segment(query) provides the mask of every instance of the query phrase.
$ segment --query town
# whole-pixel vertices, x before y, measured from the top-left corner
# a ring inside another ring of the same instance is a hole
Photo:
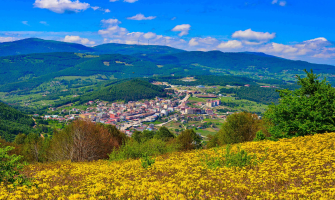
[[[208,94],[198,89],[206,87],[200,86],[192,87],[191,90],[177,89],[177,86],[169,85],[168,92],[170,98],[161,98],[157,97],[151,100],[131,101],[126,103],[120,102],[90,101],[86,103],[87,109],[80,109],[73,106],[73,104],[69,104],[63,107],[71,107],[71,109],[60,108],[60,115],[46,115],[42,117],[45,119],[51,119],[63,122],[67,122],[78,118],[87,119],[94,122],[112,125],[116,126],[120,130],[130,136],[135,130],[140,131],[148,130],[151,131],[156,130],[161,126],[166,125],[170,122],[174,121],[184,125],[178,125],[183,129],[189,128],[185,125],[189,122],[196,121],[205,122],[204,119],[219,119],[222,123],[228,114],[232,114],[232,112],[227,112],[218,114],[212,109],[222,105],[218,95]],[[195,98],[204,99],[204,102],[199,102],[192,104],[188,101],[190,97]],[[157,85],[164,84],[168,85],[167,83],[152,83]],[[50,110],[53,111],[59,110],[51,107]],[[201,128],[202,126],[197,125],[196,128]],[[192,123],[191,128],[196,126]]]

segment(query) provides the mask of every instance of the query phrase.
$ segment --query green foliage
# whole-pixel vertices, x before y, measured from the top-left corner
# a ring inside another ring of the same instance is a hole
[[[150,157],[145,153],[142,157],[141,159],[141,163],[142,167],[146,169],[155,163],[155,159]]]
[[[160,139],[164,141],[167,141],[171,139],[175,138],[175,135],[168,130],[169,129],[163,126],[161,127],[160,127],[159,131],[155,134],[155,138]]]
[[[261,141],[266,139],[266,135],[260,130],[261,131],[256,132],[256,137],[255,135],[254,141]]]
[[[193,129],[188,129],[183,131],[182,131],[180,135],[176,138],[177,140],[177,142],[180,146],[180,150],[188,150],[197,149],[202,147],[201,140],[202,142],[202,138],[201,135],[197,134]]]
[[[114,101],[121,100],[126,102],[131,101],[135,101],[143,99],[151,99],[157,96],[162,97],[167,97],[166,91],[160,87],[153,85],[146,81],[138,79],[134,79],[129,81],[123,82],[110,86],[98,91],[94,91],[83,95],[82,96],[65,101],[55,104],[55,106],[59,106],[67,104],[73,102],[79,102],[79,104],[87,103],[89,101],[98,99],[100,100],[113,102]]]
[[[266,157],[259,159],[261,160],[255,160],[257,159],[255,155],[251,155],[245,150],[240,148],[240,146],[237,146],[237,150],[236,152],[232,152],[231,150],[231,146],[227,144],[225,154],[220,155],[219,151],[218,153],[218,148],[214,148],[215,154],[215,156],[211,156],[205,153],[203,156],[206,158],[202,159],[202,160],[208,168],[214,169],[222,167],[229,167],[227,168],[233,167],[237,167],[239,168],[249,166],[254,166],[261,162],[265,162],[264,161]]]
[[[110,160],[116,160],[135,159],[140,158],[144,156],[144,155],[151,156],[157,156],[163,154],[172,152],[177,151],[178,147],[178,145],[174,143],[167,143],[161,140],[154,138],[147,141],[141,143],[135,140],[130,140],[128,141],[117,150],[115,148],[114,150],[109,156]]]
[[[335,131],[335,115],[334,117],[335,109],[335,89],[324,80],[318,80],[318,76],[314,74],[312,70],[309,72],[305,70],[307,77],[303,78],[297,75],[298,84],[302,87],[293,91],[285,89],[283,90],[279,90],[280,98],[281,98],[278,105],[270,105],[269,108],[265,114],[265,118],[269,120],[272,125],[269,129],[272,139],[287,137],[302,136],[312,134],[330,132]]]
[[[32,132],[36,131],[33,129],[34,123],[33,119],[27,115],[9,106],[1,102],[0,103],[0,137],[1,137],[8,141],[13,141],[16,135],[20,134],[18,133],[23,133],[27,134],[31,132]]]
[[[9,184],[23,184],[28,182],[28,179],[20,173],[20,170],[25,166],[20,161],[22,158],[22,156],[13,155],[9,155],[8,152],[14,149],[14,147],[8,146],[4,148],[0,148],[0,183]]]
[[[218,145],[228,144],[239,143],[247,141],[251,141],[254,139],[256,132],[260,130],[262,127],[262,120],[259,120],[257,116],[253,114],[245,112],[240,112],[242,113],[235,113],[227,117],[227,119],[220,130],[213,139],[214,140],[218,141]],[[213,140],[210,145],[214,145],[214,141]]]

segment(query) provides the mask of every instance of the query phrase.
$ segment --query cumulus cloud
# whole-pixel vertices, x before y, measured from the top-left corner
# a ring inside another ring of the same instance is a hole
[[[225,42],[221,42],[217,47],[217,48],[222,49],[232,49],[241,48],[243,47],[242,42],[241,42],[237,40],[232,40]]]
[[[22,21],[22,24],[29,26],[28,21]]]
[[[131,20],[152,20],[156,18],[156,16],[150,16],[146,17],[142,14],[141,13],[134,16],[126,18],[128,19]]]
[[[117,0],[110,0],[110,2],[115,2],[119,0]]]
[[[112,12],[108,9],[105,9],[104,11],[105,13],[109,13]]]
[[[278,0],[273,0],[272,3],[273,4],[279,3],[278,2]]]
[[[250,30],[252,29],[248,29],[244,31],[241,30],[237,31],[232,34],[232,38],[235,38],[245,40],[250,40],[263,41],[267,41],[272,39],[275,38],[276,34],[276,33],[263,32],[257,32]]]
[[[96,43],[93,41],[88,40],[90,39],[84,38],[79,37],[81,36],[76,36],[66,35],[63,41],[65,42],[74,43],[72,42],[79,43],[85,45],[93,45]]]
[[[117,19],[108,19],[106,20],[104,19],[100,21],[105,25],[103,26],[112,26],[122,23]]]
[[[0,43],[5,42],[10,42],[16,40],[16,38],[12,37],[0,37]]]
[[[215,38],[211,37],[202,38],[198,37],[194,38],[191,38],[191,39],[188,44],[191,47],[195,47],[196,45],[198,49],[209,49],[211,50],[221,42]]]
[[[90,4],[86,3],[82,3],[77,0],[73,1],[69,0],[35,0],[34,7],[40,8],[43,9],[47,9],[52,11],[56,13],[63,13],[67,11],[74,12],[78,12],[83,11],[89,8],[90,8]]]
[[[188,24],[181,24],[183,25],[178,25],[173,28],[172,31],[181,32],[178,34],[181,38],[181,36],[188,35],[189,33],[190,27],[192,27]]]
[[[155,38],[157,35],[156,34],[152,32],[147,32],[149,33],[145,33],[143,36],[144,38],[149,39]]]

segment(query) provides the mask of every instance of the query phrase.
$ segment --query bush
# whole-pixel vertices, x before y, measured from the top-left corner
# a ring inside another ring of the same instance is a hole
[[[189,150],[201,148],[202,146],[201,142],[202,140],[201,136],[195,133],[196,132],[192,129],[188,129],[186,130],[181,132],[181,134],[177,137],[177,141],[180,146],[180,150]]]
[[[114,133],[109,131],[114,128],[108,127],[107,128],[101,124],[96,124],[92,122],[84,120],[76,120],[60,132],[54,133],[53,137],[50,143],[51,147],[50,158],[52,161],[63,160],[70,160],[75,162],[82,161],[89,161],[108,158],[108,154],[109,154],[116,148],[120,147],[123,141],[123,136],[120,136],[121,133]]]
[[[4,148],[0,148],[0,183],[9,184],[21,184],[26,183],[28,179],[21,175],[19,171],[24,167],[24,164],[21,164],[20,161],[22,157],[23,156],[12,155],[8,155],[8,152],[14,149],[14,147],[8,146]]]
[[[142,156],[141,163],[142,167],[146,169],[155,163],[155,159],[154,158],[150,158],[147,154],[145,154]]]
[[[135,140],[130,140],[128,141],[117,150],[116,148],[109,156],[110,160],[116,160],[135,159],[140,158],[144,156],[144,155],[149,156],[157,156],[163,154],[172,152],[177,151],[178,147],[179,146],[174,143],[168,143],[163,141],[159,139],[154,138],[142,143],[141,143]]]
[[[205,153],[204,155],[205,159],[202,160],[208,168],[215,169],[221,167],[238,167],[253,166],[259,163],[264,161],[265,157],[257,161],[255,155],[249,155],[247,151],[240,148],[240,146],[237,146],[237,151],[232,153],[231,149],[231,145],[227,145],[225,154],[220,155],[218,152],[218,148],[214,148],[215,154],[215,156],[211,156]]]
[[[226,121],[222,126],[220,130],[212,139],[216,141],[211,141],[210,144],[212,146],[228,144],[239,143],[247,141],[251,141],[255,138],[256,134],[256,132],[262,129],[264,124],[262,120],[258,119],[258,117],[256,114],[252,114],[247,112],[242,112],[240,113],[236,113],[232,115],[228,116]]]

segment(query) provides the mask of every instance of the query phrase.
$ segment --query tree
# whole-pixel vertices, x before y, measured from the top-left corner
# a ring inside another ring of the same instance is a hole
[[[181,133],[177,138],[177,143],[179,143],[181,151],[182,150],[187,150],[196,149],[201,147],[201,143],[202,139],[200,135],[196,134],[194,130],[192,129],[188,129],[186,130],[181,132]]]
[[[258,119],[258,115],[246,112],[242,112],[240,113],[235,113],[227,117],[227,119],[220,130],[212,139],[213,141],[209,143],[213,146],[216,146],[215,142],[219,145],[238,143],[244,142],[247,141],[251,141],[254,139],[256,132],[262,129],[262,120]]]
[[[114,138],[107,128],[101,124],[96,124],[90,121],[86,120],[76,120],[68,126],[63,130],[59,132],[55,132],[53,137],[51,141],[51,159],[55,161],[60,160],[70,160],[74,162],[85,161],[89,161],[108,158],[108,154],[112,152],[116,148],[120,147],[119,139]]]
[[[315,75],[312,70],[309,72],[304,70],[307,76],[304,79],[297,75],[297,83],[302,87],[293,91],[285,89],[278,91],[281,98],[278,105],[270,105],[265,114],[265,118],[268,119],[271,124],[269,131],[273,139],[278,138],[298,136],[320,133],[331,132],[335,131],[335,90],[325,79],[321,81],[317,79],[319,76]]]
[[[156,134],[155,137],[164,141],[167,141],[176,137],[165,127],[163,125]]]

